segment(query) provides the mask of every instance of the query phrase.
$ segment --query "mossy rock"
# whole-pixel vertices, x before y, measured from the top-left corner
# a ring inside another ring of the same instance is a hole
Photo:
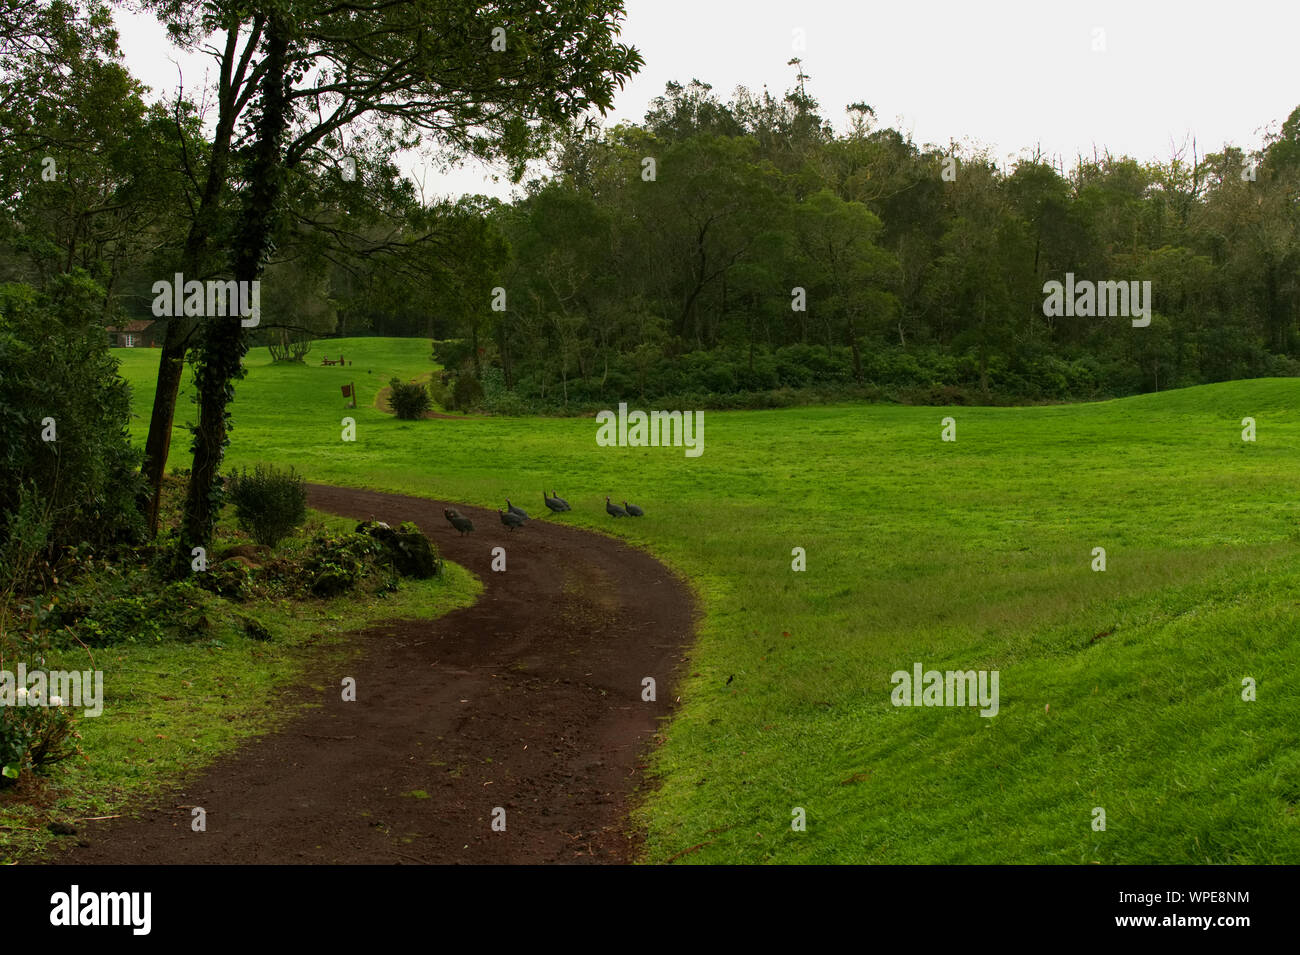
[[[233,557],[219,563],[216,567],[210,567],[208,571],[197,576],[200,584],[207,590],[220,596],[239,601],[247,599],[247,590],[252,564],[245,558]]]
[[[402,523],[400,530],[395,530],[385,523],[368,521],[358,525],[355,531],[367,534],[383,546],[386,557],[401,576],[426,579],[436,576],[440,570],[440,562],[437,550],[431,541],[411,522]]]
[[[404,576],[420,579],[427,579],[437,575],[439,568],[439,562],[436,550],[426,536],[418,531],[414,533],[398,533],[391,549],[394,565],[398,572]]]
[[[311,582],[310,589],[315,596],[322,597],[334,597],[350,590],[356,585],[356,575],[339,568],[329,568],[320,572]]]

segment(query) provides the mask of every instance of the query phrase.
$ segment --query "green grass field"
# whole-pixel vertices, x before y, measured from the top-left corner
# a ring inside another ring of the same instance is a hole
[[[291,463],[312,480],[499,506],[507,495],[526,508],[554,487],[574,505],[565,521],[617,534],[655,554],[692,581],[705,612],[675,717],[652,761],[659,784],[636,813],[647,830],[646,860],[696,862],[823,862],[1300,863],[1300,642],[1294,632],[1300,598],[1300,380],[1238,382],[1089,405],[1002,409],[846,406],[705,414],[705,454],[687,459],[680,448],[598,448],[594,419],[476,419],[399,422],[371,405],[391,374],[408,378],[431,371],[427,340],[356,339],[317,344],[306,366],[273,366],[264,348],[249,354],[249,377],[238,384],[229,463]],[[970,708],[892,706],[890,675],[920,662],[928,669],[998,670],[1001,712],[986,719]],[[119,349],[123,375],[135,385],[135,440],[144,443],[158,352]],[[613,523],[602,510],[605,494],[644,506],[644,520]],[[188,435],[178,425],[170,465],[188,467]],[[353,380],[360,390],[359,409],[347,409],[338,387]],[[320,367],[320,353],[343,351],[353,367]],[[942,417],[957,419],[957,442],[940,441]],[[1242,442],[1241,418],[1257,419],[1258,442]],[[807,571],[791,571],[793,547],[807,549]],[[341,441],[343,416],[356,418],[356,442]],[[177,425],[193,417],[187,378]],[[794,808],[806,810],[807,831],[791,831]],[[1096,546],[1106,548],[1106,572],[1091,570]],[[1258,699],[1242,701],[1246,677],[1256,680]],[[1105,832],[1092,828],[1097,806],[1105,810]]]

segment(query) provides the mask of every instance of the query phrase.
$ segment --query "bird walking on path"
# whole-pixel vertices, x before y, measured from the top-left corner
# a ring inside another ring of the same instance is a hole
[[[508,498],[506,500],[508,512],[515,514],[527,521],[531,517],[523,510],[513,505]]]
[[[627,512],[622,508],[612,503],[607,495],[606,500],[606,510],[611,516],[616,518],[629,516]]]
[[[644,516],[644,511],[638,506],[630,504],[624,500],[623,505],[626,512],[630,517],[640,517]]]
[[[456,509],[444,509],[444,515],[451,525],[460,532],[462,536],[474,530],[473,522],[468,518],[463,516]]]
[[[511,532],[516,528],[524,525],[526,518],[512,511],[499,510],[502,524],[506,526]]]
[[[549,497],[544,490],[543,494],[545,505],[553,512],[557,513],[571,510],[568,503],[556,497]]]

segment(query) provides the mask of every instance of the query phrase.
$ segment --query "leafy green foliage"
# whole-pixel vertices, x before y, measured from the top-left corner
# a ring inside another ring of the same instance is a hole
[[[473,347],[468,339],[450,339],[446,340],[433,340],[432,345],[432,358],[443,368],[455,372],[467,366],[472,359]]]
[[[451,407],[452,393],[450,387],[442,382],[441,378],[435,375],[428,384],[428,393],[432,400],[433,404],[440,408],[446,409]]]
[[[452,393],[452,408],[464,413],[479,407],[484,397],[484,392],[481,384],[472,374],[462,373],[455,380]]]
[[[342,535],[320,535],[315,538],[302,565],[308,591],[318,597],[333,597],[356,588],[369,567],[376,567],[386,550],[376,538],[364,533],[353,533]]]
[[[27,769],[39,770],[77,754],[76,733],[71,709],[65,706],[31,705],[0,706],[0,788],[10,785]]]
[[[50,552],[84,541],[103,546],[132,542],[140,537],[138,455],[130,446],[127,428],[130,411],[129,387],[119,378],[100,319],[104,291],[82,274],[57,276],[47,294],[19,284],[0,285],[0,536],[0,547],[15,519],[35,527],[30,502],[25,517],[18,515],[24,487],[39,497]]]
[[[191,639],[204,633],[211,624],[206,617],[207,596],[198,586],[203,577],[161,583],[147,561],[123,559],[96,559],[89,548],[81,548],[61,563],[57,582],[49,582],[45,593],[26,600],[17,607],[27,619],[28,629],[22,636],[26,648],[42,654],[49,647],[102,647],[123,644],[153,644],[164,640]]]
[[[895,130],[875,127],[871,108],[855,103],[850,130],[838,136],[826,126],[800,72],[797,86],[779,100],[740,89],[728,103],[715,98],[706,83],[670,84],[639,125],[624,124],[597,134],[578,130],[562,141],[554,175],[509,206],[486,210],[509,240],[509,257],[497,271],[510,308],[489,315],[505,385],[520,401],[490,395],[491,407],[589,410],[599,402],[696,395],[709,407],[735,407],[733,395],[830,384],[846,398],[874,388],[906,401],[940,400],[945,393],[982,404],[1117,396],[1219,380],[1300,373],[1300,163],[1300,108],[1250,155],[1232,146],[1208,156],[1145,162],[1105,153],[1062,170],[1037,156],[1006,166],[984,151],[920,147]],[[1151,281],[1150,325],[1134,328],[1130,316],[1062,318],[1043,315],[1044,285],[1069,273],[1084,281]],[[806,365],[774,384],[769,360],[789,347],[848,351],[850,375],[831,382]],[[653,182],[642,178],[647,157],[658,164]],[[1258,164],[1258,176],[1243,181],[1247,160]]]
[[[306,520],[306,491],[304,479],[293,470],[283,471],[269,464],[257,464],[251,472],[245,469],[228,477],[227,497],[234,508],[239,527],[250,535],[258,543],[272,548]]]
[[[22,592],[34,581],[49,547],[52,522],[49,510],[33,487],[21,486],[18,490],[18,499],[13,513],[0,516],[5,521],[0,531],[0,591],[6,598],[16,592]]]
[[[439,574],[441,564],[437,549],[430,539],[412,522],[404,522],[388,541],[389,559],[394,567],[402,576],[420,579],[427,579]]]
[[[397,418],[405,420],[416,420],[421,418],[431,407],[431,396],[429,390],[422,384],[402,381],[394,376],[389,383],[389,404]]]

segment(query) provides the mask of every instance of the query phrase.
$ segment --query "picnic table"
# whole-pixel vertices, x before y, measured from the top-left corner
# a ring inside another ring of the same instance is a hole
[[[339,359],[331,359],[323,356],[321,364],[325,366],[340,365],[352,365],[351,361],[345,361],[344,356],[340,355]]]

